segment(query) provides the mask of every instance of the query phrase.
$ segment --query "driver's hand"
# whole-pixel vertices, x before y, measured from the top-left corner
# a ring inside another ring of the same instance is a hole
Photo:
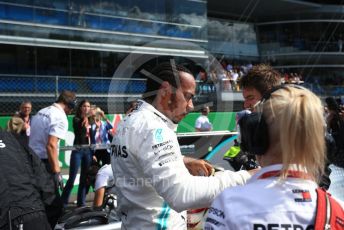
[[[196,176],[210,176],[214,170],[213,169],[212,165],[206,161],[201,159],[197,159],[188,157],[184,157],[184,163],[190,174]]]

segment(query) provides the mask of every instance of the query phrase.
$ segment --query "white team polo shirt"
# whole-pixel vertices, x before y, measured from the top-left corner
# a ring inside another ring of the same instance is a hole
[[[197,119],[195,123],[195,128],[200,129],[202,131],[207,131],[212,129],[212,125],[209,120],[207,116],[203,115],[200,115]]]
[[[67,117],[64,111],[60,105],[56,103],[48,107],[42,109],[32,118],[31,125],[31,133],[29,139],[29,147],[42,159],[48,159],[46,147],[47,145],[49,135],[54,136],[60,139],[64,139],[68,130],[68,122]]]
[[[284,180],[280,180],[279,176],[275,176],[282,168],[282,164],[277,164],[264,167],[258,172],[243,186],[238,186],[224,190],[214,201],[208,211],[204,230],[238,230],[309,230],[314,229],[314,223],[316,214],[317,198],[316,189],[318,186],[315,182],[309,179],[304,179],[299,176],[305,173],[305,170],[301,171],[296,165],[290,165],[290,175]]]
[[[101,188],[104,187],[109,187],[114,185],[114,178],[112,169],[111,164],[107,164],[100,168],[99,170],[96,177],[95,186],[94,190],[96,191]]]

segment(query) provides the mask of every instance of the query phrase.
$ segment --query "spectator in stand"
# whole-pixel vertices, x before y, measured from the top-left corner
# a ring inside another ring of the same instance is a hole
[[[20,106],[20,110],[17,112],[16,112],[14,116],[19,117],[24,121],[24,126],[21,133],[26,134],[26,136],[30,136],[30,127],[31,117],[32,105],[30,101],[23,101]]]
[[[211,72],[209,72],[208,76],[207,74],[207,79],[205,83],[205,86],[208,93],[216,92],[215,91],[215,87],[214,83],[215,84],[213,80],[213,76],[211,76]]]
[[[68,125],[67,114],[70,114],[76,105],[76,96],[74,92],[68,91],[62,91],[55,104],[42,109],[32,118],[31,127],[31,132],[29,140],[29,146],[39,157],[45,165],[46,169],[50,173],[51,179],[55,184],[55,199],[52,204],[46,207],[48,219],[52,229],[54,229],[58,219],[62,215],[63,205],[60,195],[59,190],[63,190],[63,181],[61,173],[60,163],[58,157],[59,153],[58,148],[60,139],[64,139],[68,130]]]
[[[77,197],[77,207],[85,206],[85,202],[86,198],[87,190],[86,182],[87,178],[87,172],[92,162],[92,151],[88,148],[81,148],[72,151],[70,160],[69,177],[65,187],[62,194],[62,200],[65,207],[68,205],[69,197],[73,187],[76,176],[81,165],[80,176]],[[90,145],[90,124],[89,120],[90,110],[90,102],[87,100],[82,100],[77,107],[76,114],[73,119],[73,127],[75,135],[74,145]]]
[[[201,115],[196,119],[195,126],[195,131],[200,132],[207,131],[211,131],[213,127],[211,122],[209,121],[208,117],[210,110],[208,106],[203,106],[202,110],[201,111]]]
[[[217,74],[215,69],[212,69],[210,72],[210,73],[208,77],[209,81],[210,79],[211,85],[211,91],[214,92],[216,91],[216,85],[218,82]]]
[[[231,86],[233,91],[237,91],[237,81],[239,77],[239,75],[237,69],[233,69],[231,72]]]
[[[95,113],[94,122],[91,126],[91,131],[90,135],[91,139],[91,144],[96,144],[100,145],[105,144],[109,144],[110,142],[109,137],[110,133],[109,132],[113,127],[111,123],[102,110],[98,107],[95,109]],[[110,149],[96,149],[94,154],[98,163],[99,166],[102,166],[106,164],[110,164]]]
[[[197,80],[198,86],[199,94],[201,94],[205,92],[207,92],[207,87],[206,82],[207,84],[207,77],[208,79],[206,71],[203,69],[201,69],[197,75],[196,78],[196,82]]]
[[[342,52],[343,45],[343,41],[342,34],[340,34],[338,40],[338,52]]]
[[[216,74],[216,78],[218,82],[218,84],[216,84],[217,88],[216,91],[220,92],[221,91],[229,91],[230,89],[230,82],[228,78],[227,77],[227,71],[223,69],[219,69],[221,70],[217,70]]]
[[[287,73],[285,73],[284,76],[284,81],[286,84],[290,84],[291,82],[290,83],[291,79],[290,81],[291,76]]]
[[[222,90],[225,91],[231,91],[231,78],[232,80],[231,72],[226,70],[224,70],[224,75],[223,77],[225,78],[222,78],[222,86],[223,84]]]

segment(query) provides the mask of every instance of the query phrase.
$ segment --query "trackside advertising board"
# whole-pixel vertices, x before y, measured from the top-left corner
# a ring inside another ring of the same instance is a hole
[[[235,112],[213,112],[208,115],[210,122],[212,122],[214,131],[226,130],[231,131],[235,129]],[[194,125],[196,120],[200,113],[190,113],[182,120],[178,126],[177,132],[180,133],[191,132],[195,132]],[[73,114],[68,117],[69,126],[67,135],[65,139],[60,141],[60,146],[72,146],[74,139],[74,134],[72,124]],[[60,151],[59,156],[60,163],[63,168],[69,167],[71,151]],[[122,114],[108,114],[107,116],[112,123],[114,127],[114,132],[120,120],[125,116]],[[0,117],[0,127],[6,130],[8,120],[12,117],[6,116],[2,116],[4,117]]]

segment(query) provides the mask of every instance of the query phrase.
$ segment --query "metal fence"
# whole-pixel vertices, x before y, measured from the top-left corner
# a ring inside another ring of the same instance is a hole
[[[93,77],[75,77],[65,76],[33,75],[20,75],[0,74],[0,101],[1,105],[0,116],[9,116],[14,114],[19,108],[21,102],[28,100],[32,102],[32,113],[34,114],[41,109],[51,104],[55,101],[62,90],[69,90],[76,92],[78,100],[88,99],[91,103],[96,105],[103,109],[105,113],[124,113],[127,107],[131,101],[141,98],[146,89],[146,79],[140,78],[115,78]],[[212,101],[216,101],[216,90],[214,84],[197,82],[196,94],[195,99],[195,104],[203,104]]]
[[[0,101],[2,105],[0,115],[11,115],[18,109],[21,102],[25,100],[31,101],[33,105],[33,113],[46,106],[54,102],[62,90],[70,90],[76,92],[77,96],[79,100],[86,99],[90,100],[92,104],[96,104],[107,112],[107,103],[109,98],[116,98],[115,102],[122,104],[141,97],[146,88],[146,84],[145,79],[135,78],[119,78],[81,77],[53,76],[9,75],[0,75]],[[123,110],[123,106],[118,106],[119,110]],[[124,111],[119,111],[117,112],[121,113]]]
[[[33,115],[40,109],[49,105],[54,102],[62,90],[70,90],[76,92],[79,101],[83,99],[87,99],[92,103],[100,107],[107,113],[109,112],[124,113],[127,106],[131,101],[141,98],[142,94],[146,89],[146,80],[142,78],[113,78],[91,77],[83,77],[28,75],[18,75],[0,74],[0,99],[1,105],[0,116],[11,115],[18,110],[22,101],[27,100],[31,101],[33,106]],[[227,79],[217,82],[218,83],[197,81],[195,103],[200,104],[212,101],[216,104],[216,94],[220,92],[235,92],[240,93],[240,89],[237,83],[233,84],[233,82]],[[322,86],[315,84],[305,83],[302,85],[308,88],[321,97],[329,96],[342,97],[344,94],[344,88],[341,86]],[[110,112],[108,106],[109,102],[111,103],[111,110]]]

